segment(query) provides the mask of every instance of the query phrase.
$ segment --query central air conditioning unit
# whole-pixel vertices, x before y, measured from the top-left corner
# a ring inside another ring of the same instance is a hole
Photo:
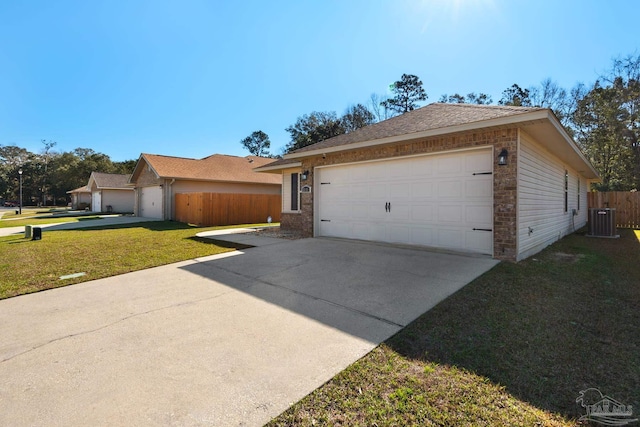
[[[612,208],[589,208],[588,229],[588,236],[599,237],[618,238],[620,237],[617,233],[616,221],[615,217],[616,209]]]

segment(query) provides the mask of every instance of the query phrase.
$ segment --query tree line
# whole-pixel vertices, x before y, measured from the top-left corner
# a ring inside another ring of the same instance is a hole
[[[614,59],[609,69],[600,75],[596,81],[590,84],[578,83],[570,89],[563,88],[550,78],[545,79],[537,85],[523,87],[515,83],[503,91],[496,105],[550,108],[590,161],[601,177],[601,182],[594,185],[594,189],[601,191],[626,191],[640,189],[640,54],[634,54]],[[276,157],[335,136],[351,132],[360,128],[417,109],[428,97],[421,80],[416,75],[404,74],[390,86],[391,95],[372,94],[367,102],[349,106],[340,117],[333,111],[324,112],[316,111],[298,117],[295,123],[285,128],[291,139],[278,156],[269,152],[270,142],[268,135],[258,130],[240,142],[251,154]],[[465,103],[483,105],[495,105],[491,96],[481,92],[443,94],[438,101],[444,103]]]
[[[92,172],[97,172],[127,174],[131,173],[136,164],[136,160],[117,162],[112,161],[108,155],[96,152],[88,148],[77,148],[68,152],[55,152],[54,148],[57,142],[42,140],[43,147],[40,152],[34,153],[15,145],[0,145],[0,199],[7,201],[17,201],[19,197],[19,185],[20,175],[18,171],[22,170],[23,205],[65,205],[69,199],[66,192],[86,185]]]

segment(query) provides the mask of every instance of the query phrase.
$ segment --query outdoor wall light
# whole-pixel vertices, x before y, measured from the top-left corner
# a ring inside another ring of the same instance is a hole
[[[507,150],[503,148],[500,152],[498,156],[498,165],[502,166],[507,165],[508,150],[507,152]]]
[[[301,177],[302,180],[306,180],[308,178],[309,172],[308,170],[304,170],[306,171],[302,172]]]

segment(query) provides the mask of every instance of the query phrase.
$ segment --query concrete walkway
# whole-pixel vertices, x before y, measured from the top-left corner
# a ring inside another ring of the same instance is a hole
[[[249,249],[198,259],[0,301],[0,425],[23,426],[147,425],[212,426],[261,426],[329,379],[443,299],[495,265],[494,260],[365,243],[325,239],[280,240]],[[234,233],[223,238],[239,238]]]

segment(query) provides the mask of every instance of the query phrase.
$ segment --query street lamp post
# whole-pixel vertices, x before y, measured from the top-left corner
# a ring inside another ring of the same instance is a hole
[[[19,176],[19,213],[21,216],[22,212],[22,174],[23,172],[21,168],[18,170]]]

